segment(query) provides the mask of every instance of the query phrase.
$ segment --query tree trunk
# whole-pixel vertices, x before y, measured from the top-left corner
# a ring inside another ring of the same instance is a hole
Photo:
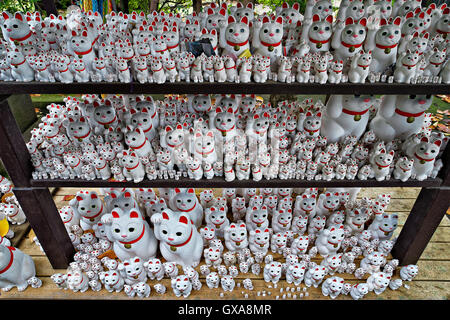
[[[202,5],[202,0],[193,0],[193,8],[194,12],[198,13],[197,14],[201,11]]]
[[[48,17],[50,14],[54,14],[56,16],[58,16],[58,14],[54,0],[42,0],[42,3]]]
[[[158,10],[159,0],[149,0],[149,13],[153,13],[151,12],[156,11]]]

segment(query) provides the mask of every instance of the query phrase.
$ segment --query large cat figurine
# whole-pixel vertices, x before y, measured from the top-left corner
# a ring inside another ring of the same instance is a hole
[[[116,208],[111,212],[110,227],[110,234],[113,241],[113,250],[117,257],[122,261],[136,257],[136,256],[146,261],[150,260],[156,256],[158,242],[152,229],[137,209],[132,209],[124,212],[120,208]]]
[[[322,19],[317,14],[312,17],[312,20],[305,21],[305,24],[303,28],[301,37],[310,47],[310,52],[314,53],[317,52],[325,52],[330,50],[332,31],[333,16],[329,15]]]
[[[368,23],[368,31],[364,47],[366,52],[372,50],[372,55],[373,59],[370,65],[370,71],[377,73],[382,72],[395,62],[396,60],[398,45],[401,38],[401,30],[400,28],[402,19],[399,16],[389,23],[386,19],[381,19],[380,24],[373,22]]]
[[[190,188],[186,190],[178,189],[180,188],[175,188],[175,193],[170,203],[174,205],[171,206],[174,211],[178,211],[186,214],[189,218],[189,219],[193,221],[194,225],[198,228],[202,224],[203,218],[203,208],[198,200],[198,199],[193,188]]]
[[[432,100],[431,94],[426,96],[420,95],[385,95],[376,116],[369,124],[370,129],[374,131],[375,135],[382,140],[387,142],[397,138],[404,140],[405,139],[412,134],[417,133],[421,130],[425,116],[425,111],[430,107]]]
[[[333,55],[334,59],[346,61],[346,59],[351,58],[357,54],[363,49],[363,45],[366,37],[366,26],[367,20],[364,18],[355,21],[353,18],[349,17],[343,22],[337,23],[336,28],[333,34],[331,45],[334,49]]]
[[[369,109],[373,103],[373,98],[369,96],[339,95],[332,95],[326,105],[325,111],[322,120],[322,124],[320,134],[326,137],[329,143],[339,142],[346,137],[350,135],[355,136],[358,140],[365,131],[369,120]]]
[[[203,239],[198,232],[189,215],[185,213],[174,212],[169,209],[165,209],[160,213],[156,213],[151,217],[151,221],[154,225],[156,238],[160,241],[159,247],[162,255],[167,262],[175,262],[185,267],[195,267],[199,264],[203,251]]]
[[[99,222],[102,216],[102,215],[106,213],[106,209],[102,201],[96,192],[87,190],[80,190],[76,195],[69,203],[75,215],[77,215],[80,219],[80,225],[83,230],[93,229],[93,226]]]
[[[271,57],[271,67],[275,70],[276,66],[277,58],[283,56],[283,47],[282,43],[283,33],[283,21],[282,17],[278,17],[272,22],[269,17],[265,16],[260,20],[256,20],[254,24],[252,42],[252,49],[254,50],[254,54],[264,56]]]
[[[232,57],[235,61],[240,57],[247,52],[250,54],[250,47],[249,40],[250,34],[249,21],[247,17],[245,16],[238,20],[233,17],[234,16],[229,16],[227,21],[220,20],[219,25],[220,25],[219,40],[219,44],[223,50],[222,55],[228,55]]]

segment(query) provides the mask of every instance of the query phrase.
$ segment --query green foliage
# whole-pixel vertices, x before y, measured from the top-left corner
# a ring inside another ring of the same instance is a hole
[[[149,5],[150,1],[148,0],[129,0],[128,3],[128,8],[129,12],[134,12],[132,11],[138,12],[138,13],[142,11],[146,13],[149,13]]]
[[[0,11],[7,11],[12,13],[20,11],[23,12],[30,11],[35,11],[38,0],[0,0]]]
[[[276,7],[281,7],[284,2],[288,3],[291,8],[294,3],[299,3],[300,5],[300,12],[304,12],[305,10],[307,1],[305,0],[257,0],[256,3],[264,5],[268,7],[273,11],[275,11]]]

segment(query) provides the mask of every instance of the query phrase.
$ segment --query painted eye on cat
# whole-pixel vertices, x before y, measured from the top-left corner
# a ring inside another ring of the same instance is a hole
[[[120,233],[120,229],[117,228],[113,230],[115,231],[113,232]]]

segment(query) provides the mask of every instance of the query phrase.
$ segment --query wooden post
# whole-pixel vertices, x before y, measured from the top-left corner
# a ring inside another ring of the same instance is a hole
[[[450,205],[450,188],[437,187],[439,188],[422,188],[422,189],[403,227],[392,251],[392,256],[400,261],[400,265],[416,264]]]
[[[73,257],[75,250],[62,221],[51,194],[47,188],[14,188],[13,191],[19,202],[28,220],[53,268],[56,269],[67,268]]]
[[[48,16],[51,14],[55,14],[53,15],[58,16],[58,12],[56,8],[56,6],[54,0],[42,0],[43,5],[47,15]]]
[[[198,13],[196,14],[200,13],[202,6],[202,0],[193,0],[193,8],[194,12]]]
[[[23,139],[21,131],[18,126],[11,110],[6,96],[2,96],[0,99],[0,156],[13,184],[17,187],[26,187],[30,186],[30,182],[32,170],[31,158],[25,143]]]
[[[159,0],[149,0],[149,13],[153,13],[151,12],[156,11],[158,10]]]

